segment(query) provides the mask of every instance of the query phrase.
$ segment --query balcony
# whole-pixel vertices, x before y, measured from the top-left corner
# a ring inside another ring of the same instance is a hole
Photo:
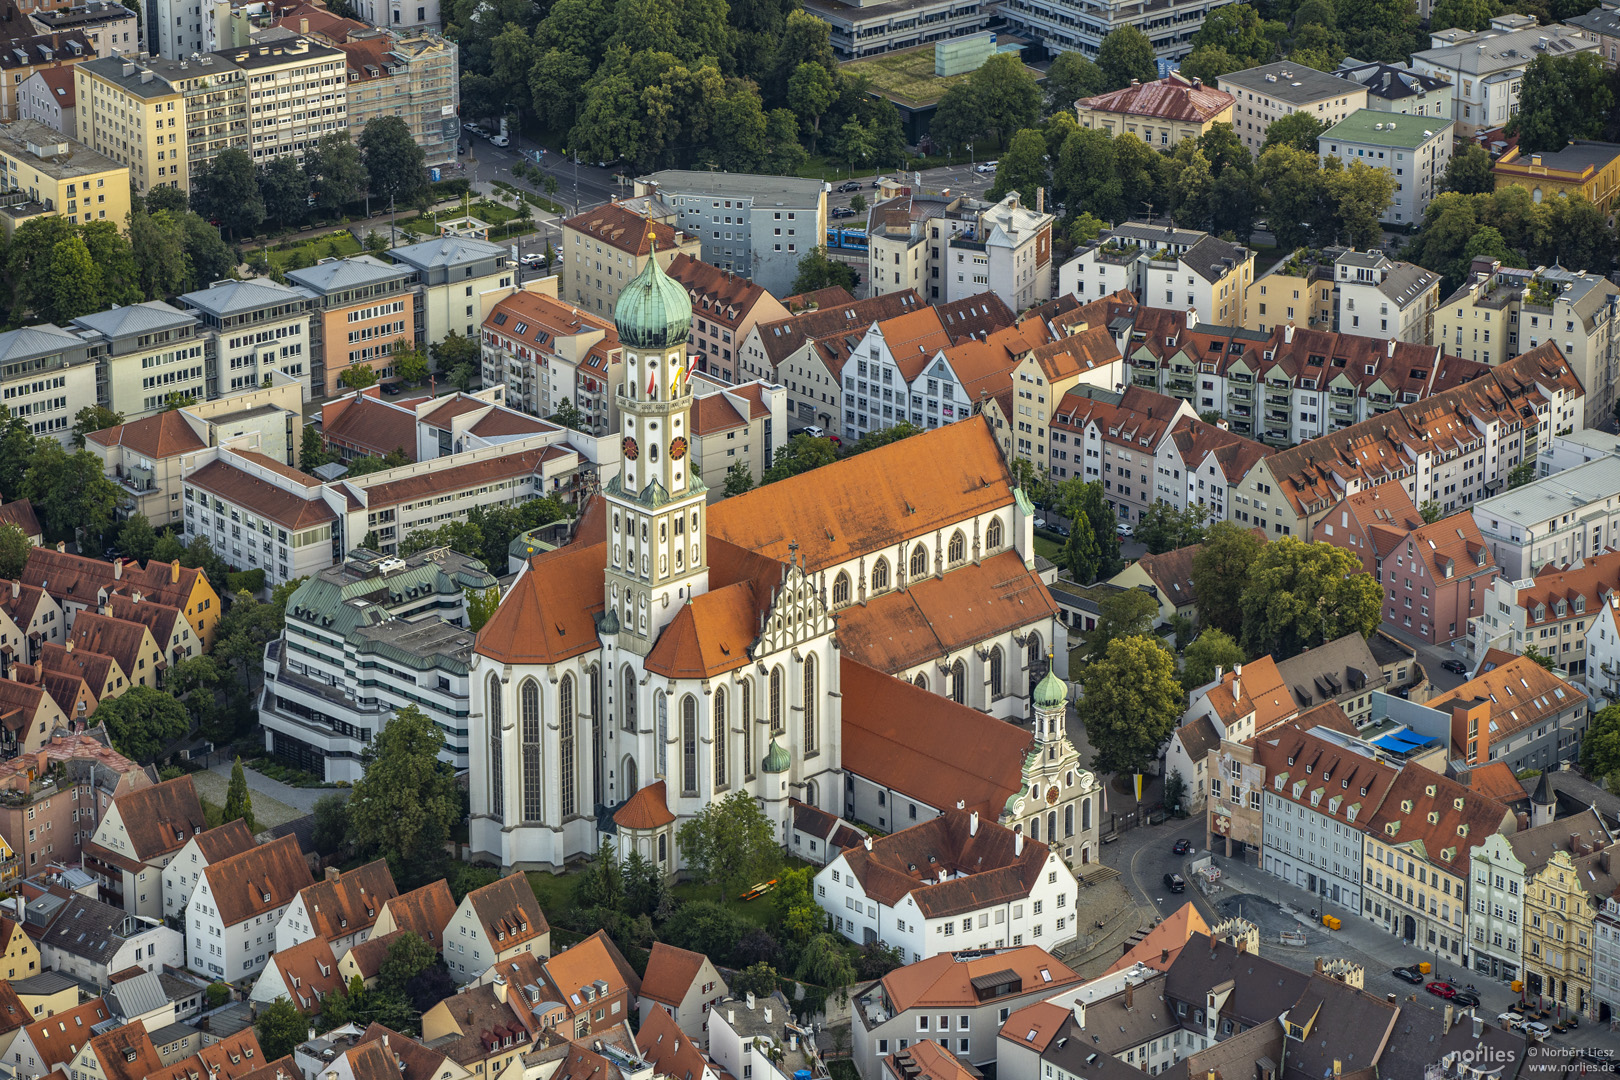
[[[1190,377],[1184,377],[1172,375],[1168,381],[1167,386],[1171,393],[1184,393],[1191,394],[1194,390],[1194,380]]]
[[[1235,401],[1251,401],[1253,397],[1252,391],[1246,389],[1234,388],[1229,391],[1230,398]]]
[[[1290,445],[1290,437],[1287,431],[1268,428],[1263,432],[1263,441],[1272,444],[1280,446],[1286,446]]]
[[[1336,415],[1349,416],[1354,414],[1354,404],[1347,402],[1335,401],[1331,403],[1331,411]]]
[[[1291,403],[1290,395],[1267,392],[1264,397],[1265,404],[1273,406],[1280,406],[1284,408],[1290,407]]]

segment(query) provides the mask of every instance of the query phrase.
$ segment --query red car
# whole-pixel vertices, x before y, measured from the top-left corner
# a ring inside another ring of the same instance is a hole
[[[1426,984],[1426,991],[1444,999],[1450,999],[1455,997],[1457,993],[1456,988],[1445,982],[1436,981]]]

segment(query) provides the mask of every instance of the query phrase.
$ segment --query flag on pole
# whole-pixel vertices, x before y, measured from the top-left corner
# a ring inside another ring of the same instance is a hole
[[[646,394],[649,398],[653,397],[655,391],[656,375],[656,369],[654,366],[649,373],[649,382]]]

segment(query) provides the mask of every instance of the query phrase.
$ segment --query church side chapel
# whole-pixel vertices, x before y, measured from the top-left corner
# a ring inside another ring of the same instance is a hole
[[[675,831],[712,801],[742,789],[758,800],[786,843],[795,804],[894,832],[958,806],[1048,843],[1074,865],[1096,860],[1100,789],[1063,731],[1065,685],[1051,669],[1053,653],[1067,660],[1058,609],[1034,569],[1033,508],[1013,480],[985,420],[975,416],[708,506],[704,481],[693,471],[686,348],[693,311],[687,292],[651,260],[616,302],[614,318],[625,352],[621,468],[584,512],[570,544],[530,559],[477,639],[471,675],[471,847],[504,868],[559,870],[612,836],[621,856],[636,848],[671,874],[679,870]]]

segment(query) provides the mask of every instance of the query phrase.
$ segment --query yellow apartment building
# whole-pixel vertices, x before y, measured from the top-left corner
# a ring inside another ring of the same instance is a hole
[[[0,193],[13,193],[9,200],[0,195],[0,218],[8,235],[25,219],[46,214],[61,215],[74,225],[103,220],[115,222],[121,230],[126,228],[130,205],[129,169],[104,155],[36,121],[19,121],[0,126]]]

